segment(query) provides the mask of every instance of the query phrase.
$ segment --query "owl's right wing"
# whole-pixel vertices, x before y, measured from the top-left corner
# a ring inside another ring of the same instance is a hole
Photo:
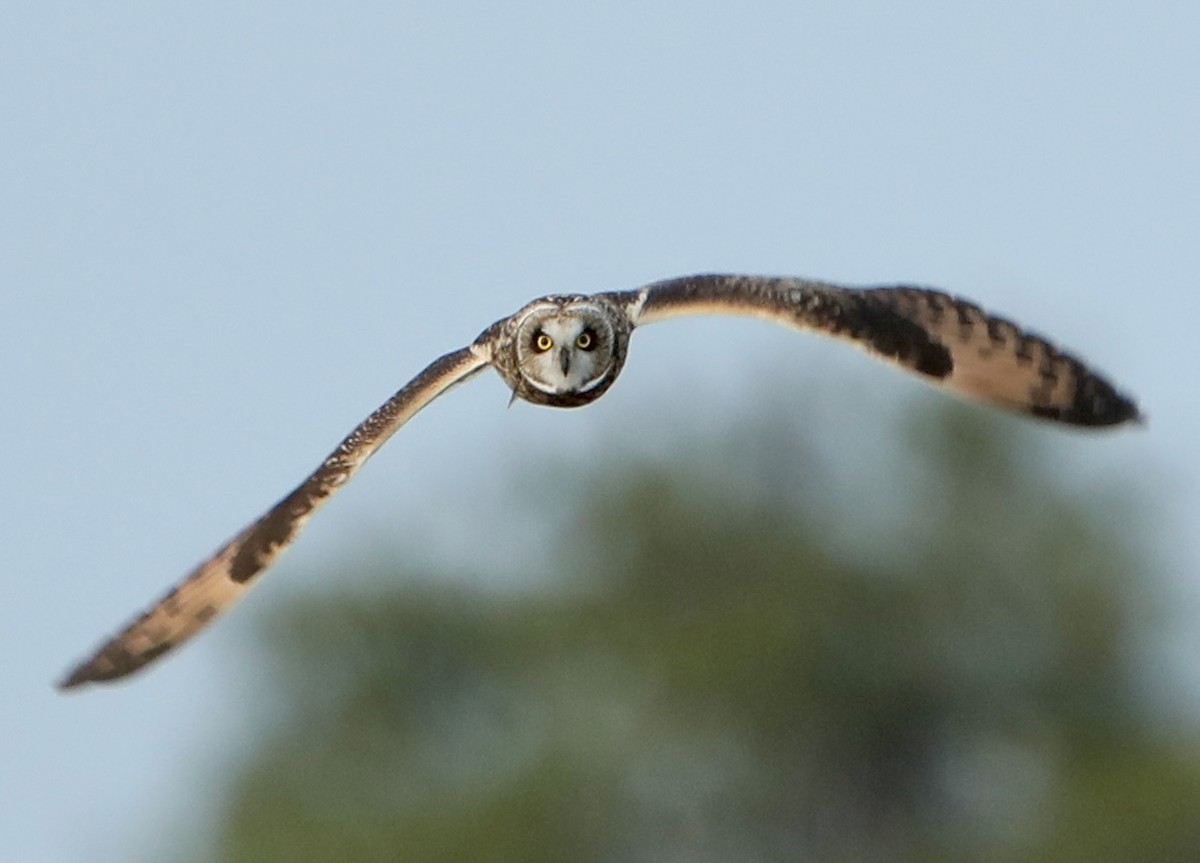
[[[634,327],[682,315],[729,313],[755,316],[849,340],[864,349],[959,394],[1030,415],[1075,425],[1106,426],[1139,419],[1137,405],[1079,360],[1040,337],[965,300],[935,290],[908,286],[852,288],[802,279],[740,275],[696,275],[655,283],[633,291],[610,294],[610,298],[622,304]]]
[[[291,544],[312,515],[412,416],[457,383],[463,382],[488,365],[492,358],[486,342],[478,341],[473,345],[445,355],[432,363],[353,430],[307,479],[190,573],[155,604],[76,667],[58,684],[63,690],[91,681],[105,681],[126,676],[180,644],[237,601],[254,584],[256,576],[272,564]]]

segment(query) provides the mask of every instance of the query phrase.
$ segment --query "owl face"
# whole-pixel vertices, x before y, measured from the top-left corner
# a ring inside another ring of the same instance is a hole
[[[624,354],[624,341],[614,327],[612,311],[593,300],[574,297],[551,297],[533,304],[518,324],[515,339],[516,364],[523,385],[514,390],[519,396],[538,403],[568,406],[584,404],[598,397],[610,386],[620,369]]]

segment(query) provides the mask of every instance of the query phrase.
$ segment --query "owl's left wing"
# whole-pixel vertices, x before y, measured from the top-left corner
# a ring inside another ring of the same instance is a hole
[[[802,279],[736,275],[697,275],[655,283],[634,291],[608,295],[623,305],[634,327],[684,314],[748,314],[852,341],[869,352],[921,375],[924,379],[970,397],[1027,414],[1076,425],[1107,426],[1140,419],[1136,404],[1079,360],[1040,337],[969,302],[935,290],[907,286],[851,288]]]
[[[287,549],[316,510],[365,463],[382,444],[416,413],[454,385],[467,379],[490,363],[490,353],[485,342],[478,341],[472,346],[444,355],[421,372],[353,430],[306,480],[201,564],[156,603],[74,669],[58,684],[63,690],[91,681],[104,681],[126,676],[180,644],[237,601],[253,584],[256,576],[268,567]]]

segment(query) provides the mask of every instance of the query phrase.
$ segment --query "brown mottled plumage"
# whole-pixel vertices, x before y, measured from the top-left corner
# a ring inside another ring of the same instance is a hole
[[[631,333],[638,326],[676,316],[702,314],[747,314],[845,339],[952,391],[1033,416],[1081,426],[1112,426],[1140,418],[1135,404],[1075,357],[966,301],[933,290],[904,286],[857,289],[801,279],[732,275],[698,275],[659,282],[632,291],[541,297],[485,330],[471,345],[437,359],[360,424],[304,482],[231,540],[60,682],[62,688],[123,677],[177,646],[234,603],[293,541],[310,516],[400,427],[437,396],[491,364],[519,399],[553,407],[577,407],[598,399],[611,386],[623,367]]]

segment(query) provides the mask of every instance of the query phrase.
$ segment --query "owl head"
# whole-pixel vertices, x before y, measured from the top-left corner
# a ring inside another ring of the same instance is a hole
[[[530,304],[517,317],[511,345],[512,372],[505,375],[516,396],[536,403],[564,407],[583,405],[601,396],[614,381],[623,364],[628,338],[628,326],[623,324],[625,318],[603,298],[571,295],[545,297]]]

